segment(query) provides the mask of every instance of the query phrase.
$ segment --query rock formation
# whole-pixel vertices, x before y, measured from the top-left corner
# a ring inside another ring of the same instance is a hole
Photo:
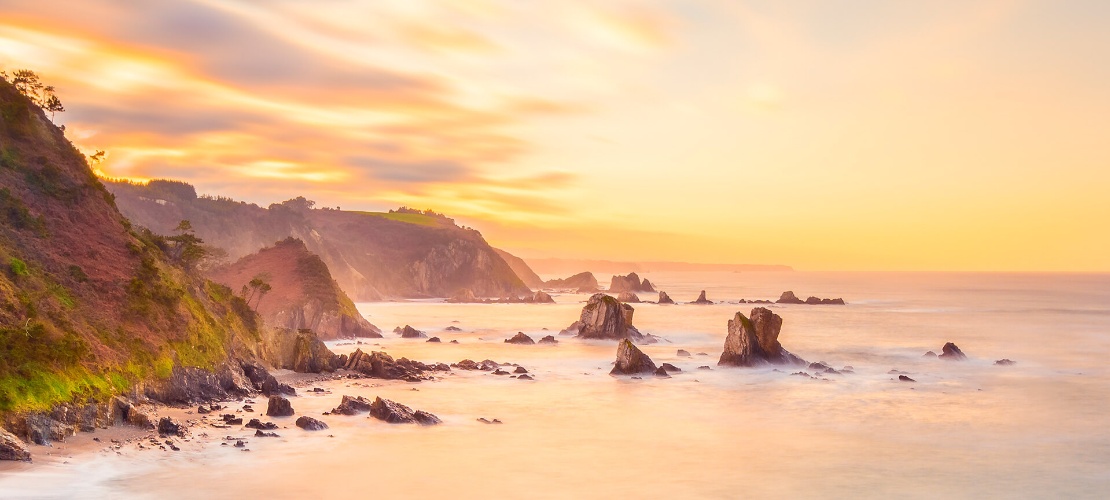
[[[413,410],[405,405],[381,398],[377,397],[370,407],[370,416],[389,423],[416,423],[422,425],[434,425],[442,422],[439,418],[432,414],[421,410]]]
[[[556,279],[550,280],[544,283],[544,288],[553,289],[565,289],[576,290],[580,293],[592,293],[598,291],[599,285],[594,275],[589,272],[584,272],[562,279]]]
[[[645,279],[642,282],[637,274],[634,272],[624,276],[617,275],[612,277],[608,291],[611,293],[628,292],[656,292],[651,283]]]
[[[787,291],[782,293],[776,303],[785,304],[797,304],[820,305],[845,305],[845,301],[841,298],[831,299],[824,299],[811,296],[804,301],[799,298],[791,291]]]
[[[362,412],[368,412],[371,408],[372,402],[361,396],[355,397],[344,395],[342,398],[340,405],[333,409],[330,413],[340,415],[355,415]]]
[[[666,292],[660,290],[658,299],[657,304],[673,304],[675,303],[669,296]]]
[[[778,339],[782,324],[782,318],[763,307],[756,307],[751,312],[751,320],[738,311],[733,319],[728,322],[728,333],[724,345],[724,350],[717,365],[723,365],[749,367],[764,364],[806,364],[803,360],[785,350],[781,345]]]
[[[472,290],[468,289],[462,289],[447,298],[446,302],[451,303],[475,303],[484,302],[475,295]]]
[[[450,369],[447,365],[441,364],[431,365],[403,358],[395,359],[384,352],[376,351],[368,354],[357,348],[348,358],[345,365],[346,370],[356,371],[369,377],[394,380],[403,380],[415,382],[423,380],[432,380],[430,372],[439,371],[449,371]]]
[[[536,343],[531,337],[521,332],[519,332],[511,338],[503,341],[506,343],[524,345],[532,345]]]
[[[1004,358],[1005,359],[996,360],[994,364],[1000,366],[1010,366],[1016,364],[1016,362],[1012,360]]]
[[[544,286],[544,282],[528,265],[524,260],[500,249],[494,248],[492,249],[507,263],[510,268],[523,282],[528,288],[537,289]]]
[[[532,295],[531,299],[531,303],[555,303],[554,299],[548,294],[542,291],[537,291]]]
[[[624,303],[639,303],[641,302],[638,296],[634,293],[625,291],[626,292],[620,292],[617,297],[617,300]]]
[[[295,425],[298,427],[307,431],[315,431],[328,429],[328,425],[321,421],[311,417],[305,416],[301,416],[296,420]]]
[[[340,367],[338,356],[328,349],[312,330],[303,329],[295,331],[282,328],[276,328],[262,332],[263,342],[260,352],[262,359],[277,368],[288,369],[301,373],[319,373],[327,371],[333,371]]]
[[[266,415],[272,417],[291,416],[295,413],[289,400],[281,396],[271,396],[268,401]]]
[[[1,428],[0,429],[0,460],[19,461],[31,461],[31,455],[25,444],[17,437],[13,434]]]
[[[622,339],[643,340],[644,336],[632,324],[634,310],[631,305],[621,303],[616,299],[608,295],[599,293],[590,297],[581,313],[577,337],[591,339]]]
[[[679,349],[676,351],[676,355],[680,357],[691,357],[691,353],[683,349]]]
[[[618,343],[618,347],[615,365],[609,375],[627,375],[650,374],[656,371],[657,367],[649,357],[641,351],[627,338]]]
[[[399,333],[402,338],[428,338],[425,332],[417,330],[412,327],[406,324]]]
[[[947,342],[942,349],[942,354],[938,355],[940,359],[958,361],[966,359],[966,355],[952,342]]]
[[[538,344],[558,344],[558,340],[552,335],[548,335],[543,337],[538,341]]]
[[[699,295],[697,299],[690,303],[701,305],[709,305],[714,303],[707,299],[705,290],[702,290]]]

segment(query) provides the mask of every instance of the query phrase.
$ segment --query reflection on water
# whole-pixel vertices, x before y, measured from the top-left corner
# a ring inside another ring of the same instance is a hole
[[[752,305],[636,305],[635,325],[670,341],[643,348],[657,362],[671,362],[684,370],[673,378],[636,380],[608,377],[615,345],[561,337],[559,346],[517,346],[501,342],[519,330],[537,338],[556,333],[576,318],[586,295],[555,295],[557,305],[481,305],[410,302],[358,304],[361,311],[384,330],[408,324],[445,340],[439,344],[389,337],[367,347],[428,362],[491,359],[522,364],[538,379],[532,383],[478,372],[457,372],[437,382],[338,381],[321,384],[333,393],[294,398],[297,413],[317,416],[337,405],[342,394],[385,397],[439,415],[446,423],[436,427],[392,426],[364,417],[326,416],[330,431],[306,434],[284,418],[281,439],[252,440],[250,454],[220,446],[174,455],[100,456],[0,477],[0,490],[25,495],[33,490],[79,496],[296,498],[354,494],[393,497],[610,497],[632,493],[653,498],[832,497],[1098,497],[1110,488],[1110,435],[1104,421],[1110,406],[1110,385],[1104,357],[1110,350],[1110,280],[1107,276],[822,274],[806,273],[659,273],[646,275],[678,301],[692,301],[703,287],[711,300],[774,298],[789,288],[800,296],[845,297],[849,306],[773,306],[784,317],[783,346],[807,360],[854,366],[855,374],[812,380],[767,369],[717,369],[727,319]],[[955,342],[972,358],[963,364],[921,358],[947,341]],[[892,368],[910,373],[916,384],[893,382]],[[1018,361],[1014,367],[992,366],[1001,357]],[[504,425],[482,425],[477,417],[499,418]],[[676,357],[677,348],[708,356]],[[355,346],[342,344],[333,350],[349,353]]]

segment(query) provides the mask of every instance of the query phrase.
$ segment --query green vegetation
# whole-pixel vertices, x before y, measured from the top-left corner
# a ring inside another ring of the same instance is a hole
[[[44,84],[36,73],[27,69],[17,69],[10,76],[5,72],[0,72],[0,76],[11,83],[21,94],[30,99],[32,103],[51,114],[51,121],[53,121],[55,113],[66,111],[56,93],[54,86]]]
[[[40,216],[34,216],[19,198],[15,197],[8,188],[0,188],[0,213],[13,227],[23,230],[29,230],[41,237],[46,235],[46,229],[44,219]]]
[[[429,227],[436,227],[443,226],[444,222],[436,217],[417,213],[378,212],[352,212],[363,215],[377,217],[400,222]]]
[[[27,265],[24,261],[14,257],[10,259],[9,266],[11,271],[14,276],[29,276],[29,271]]]

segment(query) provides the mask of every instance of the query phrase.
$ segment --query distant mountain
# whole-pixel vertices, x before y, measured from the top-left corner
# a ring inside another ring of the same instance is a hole
[[[560,276],[587,270],[599,273],[625,274],[630,273],[711,271],[726,272],[741,271],[794,271],[790,266],[782,265],[728,264],[712,264],[658,261],[628,262],[601,260],[587,260],[548,258],[530,258],[526,260],[531,269],[540,274]]]
[[[189,220],[197,235],[208,243],[226,250],[230,259],[238,259],[286,237],[300,238],[312,253],[320,256],[341,288],[355,301],[369,301],[393,298],[447,297],[467,288],[480,297],[519,296],[530,293],[529,288],[476,230],[457,226],[453,220],[439,214],[403,209],[393,212],[360,212],[313,208],[314,202],[298,198],[264,208],[226,198],[198,197],[194,187],[183,182],[156,180],[146,184],[109,182],[105,185],[115,196],[121,211],[135,223],[157,232],[170,232],[182,220]]]
[[[544,286],[544,282],[528,265],[524,260],[509,253],[503,250],[494,248],[494,250],[510,267],[513,271],[529,288],[538,289]]]
[[[290,237],[230,264],[208,272],[210,279],[228,286],[234,291],[246,291],[242,295],[248,298],[268,326],[285,328],[293,330],[311,329],[323,340],[353,337],[381,337],[381,331],[360,315],[352,301],[340,288],[321,259],[309,251],[301,240]],[[265,294],[252,290],[249,283],[257,277],[270,288]]]

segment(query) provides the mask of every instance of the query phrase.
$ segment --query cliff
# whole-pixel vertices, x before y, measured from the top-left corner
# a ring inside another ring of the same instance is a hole
[[[250,302],[268,326],[294,330],[311,329],[323,340],[354,337],[381,337],[381,331],[358,313],[354,304],[334,280],[328,268],[318,256],[310,252],[301,240],[290,237],[230,264],[208,272],[209,278],[236,291],[247,290],[240,294],[251,298]],[[250,295],[249,282],[256,277],[261,277],[270,288],[267,293]]]
[[[405,210],[394,212],[362,212],[313,208],[314,202],[300,198],[273,204],[267,208],[223,198],[197,196],[194,188],[188,184],[170,181],[152,181],[148,184],[112,182],[105,184],[115,195],[121,211],[135,223],[157,232],[168,232],[182,220],[189,220],[199,238],[226,251],[230,259],[241,258],[286,237],[300,238],[309,250],[320,257],[342,289],[355,301],[371,301],[389,298],[446,297],[467,288],[482,298],[526,295],[530,290],[504,259],[486,242],[478,231],[457,226],[453,220],[441,215]]]
[[[537,289],[544,287],[544,282],[528,265],[524,260],[509,253],[503,250],[494,248],[494,251],[508,264],[512,270],[523,282],[528,288]]]

